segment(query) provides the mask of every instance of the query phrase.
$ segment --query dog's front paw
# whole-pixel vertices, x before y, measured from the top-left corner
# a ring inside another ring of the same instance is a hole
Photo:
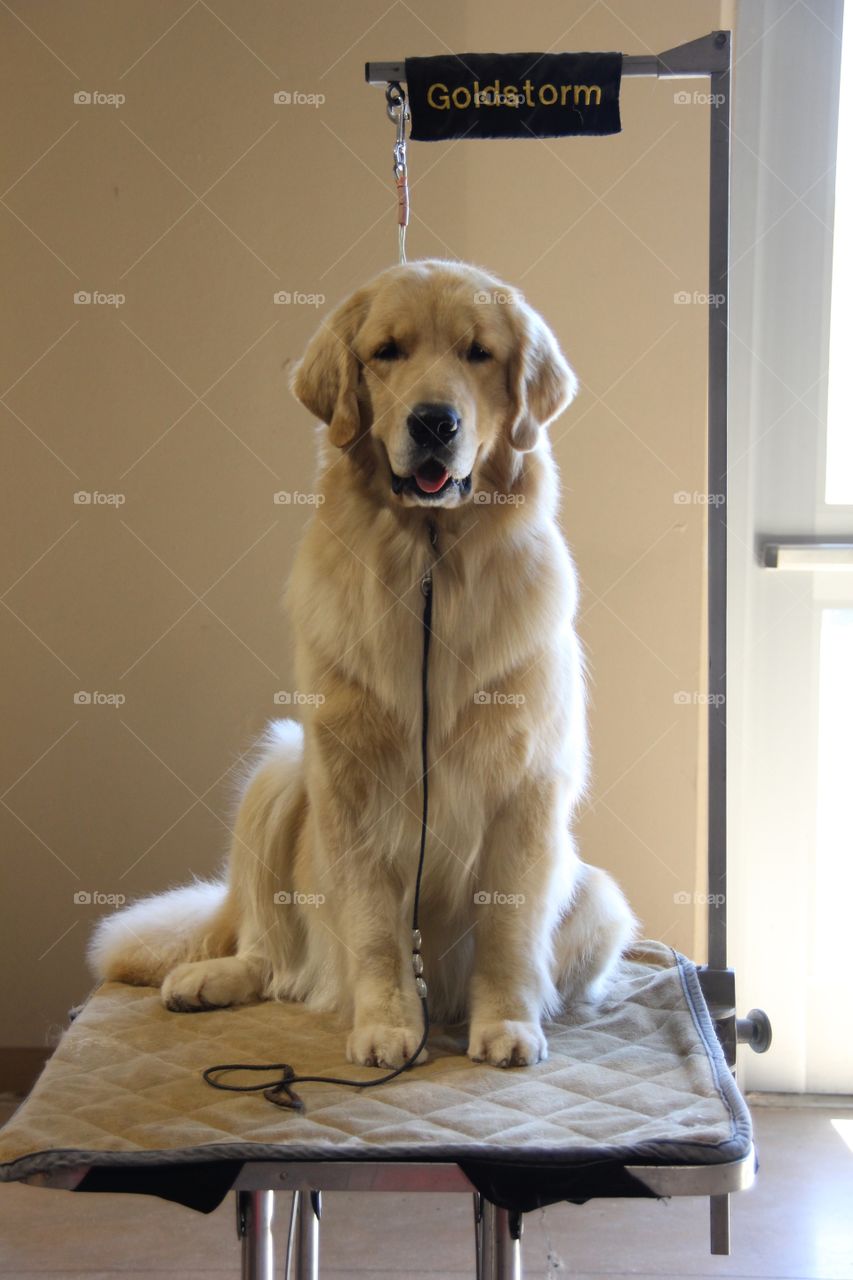
[[[420,1029],[378,1024],[357,1026],[349,1035],[347,1046],[347,1060],[361,1065],[394,1068],[400,1066],[410,1058],[417,1048],[423,1033]],[[424,1048],[416,1060],[419,1064],[425,1062],[429,1056]]]
[[[498,1067],[526,1066],[532,1065],[547,1057],[547,1041],[539,1025],[533,1022],[511,1021],[500,1021],[476,1023],[471,1024],[468,1054],[473,1061],[484,1061]]]

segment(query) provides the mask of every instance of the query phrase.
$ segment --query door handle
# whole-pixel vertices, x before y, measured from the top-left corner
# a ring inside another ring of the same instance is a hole
[[[762,567],[777,570],[846,570],[853,571],[853,538],[822,542],[769,541],[762,544]]]

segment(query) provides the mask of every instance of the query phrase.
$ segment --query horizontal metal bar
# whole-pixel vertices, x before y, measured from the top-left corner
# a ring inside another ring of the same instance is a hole
[[[472,1192],[474,1188],[457,1164],[451,1163],[391,1161],[330,1161],[249,1161],[244,1164],[234,1184],[234,1190],[296,1190],[418,1192]],[[656,1194],[663,1196],[689,1196],[723,1194],[748,1188],[755,1179],[755,1154],[751,1148],[748,1155],[735,1162],[694,1166],[625,1166],[626,1170]],[[38,1173],[21,1180],[32,1185],[69,1190],[77,1186],[92,1166],[80,1165],[75,1167]],[[192,1164],[186,1164],[187,1177],[192,1177]],[[174,1170],[180,1162],[163,1167]]]
[[[748,1189],[755,1182],[756,1166],[754,1149],[750,1148],[748,1155],[735,1162],[694,1166],[625,1166],[626,1171],[643,1183],[658,1196],[691,1196],[722,1195]]]
[[[245,1164],[235,1184],[236,1189],[294,1189],[379,1191],[440,1192],[472,1191],[473,1187],[456,1164],[360,1161],[280,1162],[260,1161]],[[663,1196],[694,1196],[727,1193],[745,1189],[753,1183],[755,1174],[754,1151],[740,1160],[726,1163],[691,1166],[625,1166],[628,1172],[656,1194]]]
[[[375,1161],[276,1162],[258,1161],[245,1163],[235,1183],[235,1189],[259,1189],[340,1191],[345,1190],[399,1192],[472,1192],[474,1188],[457,1164],[450,1163]]]
[[[653,56],[625,56],[623,60],[622,77],[660,77],[676,74],[663,69],[658,57]],[[389,82],[406,83],[405,62],[366,62],[365,78],[371,85],[383,85]],[[682,75],[711,75],[711,70],[686,72]]]
[[[730,41],[730,31],[717,31],[657,55],[624,55],[622,66],[622,77],[687,78],[708,76],[727,67],[727,52]],[[389,82],[405,82],[405,60],[368,62],[364,65],[366,82],[375,85],[384,85]]]
[[[811,571],[818,570],[849,571],[853,570],[853,539],[830,542],[773,542],[765,543],[763,549],[763,566],[775,570],[792,570]]]

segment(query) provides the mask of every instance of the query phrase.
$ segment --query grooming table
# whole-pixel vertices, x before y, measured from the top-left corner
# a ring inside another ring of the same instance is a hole
[[[429,1041],[430,1062],[368,1093],[331,1085],[301,1084],[305,1113],[277,1109],[260,1095],[214,1092],[201,1078],[203,1068],[219,1062],[289,1061],[300,1072],[373,1079],[378,1072],[344,1063],[344,1033],[333,1016],[314,1013],[299,1005],[264,1004],[192,1015],[168,1013],[153,990],[108,983],[93,993],[64,1036],[26,1102],[0,1133],[0,1178],[69,1189],[147,1192],[210,1210],[235,1188],[246,1276],[272,1277],[270,1224],[274,1189],[295,1191],[297,1276],[316,1276],[321,1190],[475,1191],[479,1275],[520,1276],[520,1229],[522,1212],[557,1201],[617,1196],[723,1195],[750,1185],[755,1171],[750,1119],[716,1037],[694,964],[658,942],[644,942],[629,953],[604,1004],[548,1024],[549,1058],[532,1069],[502,1070],[468,1061],[462,1028],[436,1028]]]

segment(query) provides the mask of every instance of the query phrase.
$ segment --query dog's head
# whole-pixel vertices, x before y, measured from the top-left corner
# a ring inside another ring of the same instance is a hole
[[[389,269],[349,298],[322,324],[293,375],[292,388],[299,401],[329,426],[330,441],[341,449],[368,444],[373,454],[375,480],[404,505],[458,505],[466,500],[476,486],[477,470],[503,438],[519,453],[535,448],[541,430],[569,404],[577,383],[552,334],[538,315],[512,290],[476,268],[451,262],[424,261]]]

